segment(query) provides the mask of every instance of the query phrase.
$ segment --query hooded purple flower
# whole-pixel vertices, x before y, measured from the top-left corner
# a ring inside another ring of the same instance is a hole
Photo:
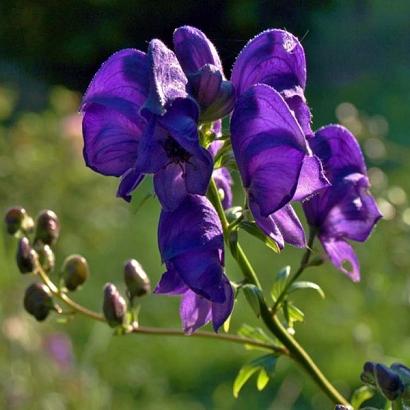
[[[175,52],[180,63],[189,81],[188,88],[191,94],[196,100],[201,108],[200,117],[202,121],[214,121],[227,115],[232,111],[235,97],[234,88],[231,82],[226,80],[224,75],[221,61],[215,47],[202,31],[196,28],[188,26],[184,26],[175,30],[173,38]]]
[[[312,155],[303,132],[293,113],[281,95],[272,87],[262,84],[258,84],[251,87],[240,96],[235,107],[231,121],[231,136],[232,146],[245,189],[248,195],[249,205],[256,222],[263,231],[274,239],[280,247],[284,247],[284,241],[299,247],[305,246],[305,238],[303,228],[295,213],[289,203],[294,200],[303,200],[330,184],[324,175],[320,161],[316,156]]]
[[[298,39],[287,31],[276,29],[270,29],[259,34],[248,42],[237,57],[232,70],[231,80],[235,87],[238,97],[255,84],[268,84],[280,93],[295,115],[306,136],[313,135],[310,125],[311,121],[311,114],[304,95],[306,83],[306,63],[304,50]]]
[[[82,101],[84,145],[84,156],[87,166],[104,175],[121,177],[117,195],[127,200],[131,199],[131,193],[142,180],[145,174],[154,174],[154,187],[164,209],[175,209],[188,194],[205,194],[212,171],[212,159],[209,153],[200,146],[197,128],[199,111],[196,102],[189,97],[186,91],[187,79],[174,53],[158,40],[152,40],[149,45],[147,54],[134,49],[126,49],[113,54],[101,67],[90,84]]]
[[[319,129],[310,141],[313,150],[321,159],[327,176],[333,185],[322,191],[317,195],[304,203],[303,207],[308,220],[309,224],[317,229],[319,238],[326,252],[334,266],[351,277],[352,281],[358,281],[360,277],[360,271],[358,259],[354,251],[346,240],[353,240],[361,242],[366,241],[375,225],[381,216],[374,199],[368,191],[370,185],[363,156],[360,147],[355,138],[346,128],[338,125],[330,125]],[[344,266],[346,261],[350,266]]]
[[[223,269],[224,259],[222,226],[218,217],[210,202],[204,196],[190,195],[174,211],[162,211],[158,229],[159,247],[162,259],[167,268],[155,290],[155,293],[182,296],[180,311],[181,318],[185,333],[191,333],[211,320],[215,331],[226,321],[233,308],[233,291]]]

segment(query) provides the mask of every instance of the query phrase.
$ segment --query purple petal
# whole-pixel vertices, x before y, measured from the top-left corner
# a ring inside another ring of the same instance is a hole
[[[140,109],[148,95],[148,68],[147,59],[145,53],[134,49],[125,49],[114,54],[103,64],[94,77],[89,86],[82,100],[82,111],[86,111],[90,104],[96,103],[115,110],[119,112],[130,120],[134,120],[138,121]]]
[[[172,163],[158,171],[154,176],[154,189],[163,208],[168,211],[171,211],[177,208],[188,195],[182,169],[179,164]]]
[[[304,158],[302,168],[300,174],[297,188],[293,200],[305,200],[319,191],[325,188],[330,186],[330,183],[324,174],[323,168],[321,163],[319,159],[315,156],[310,156],[306,155]]]
[[[343,272],[347,275],[355,282],[360,281],[360,268],[358,259],[354,251],[350,245],[343,240],[329,239],[321,237],[320,239],[323,246],[333,265],[338,269]],[[345,266],[348,264],[350,266]]]
[[[194,331],[208,323],[211,319],[211,302],[200,296],[195,294],[194,292],[188,290],[183,296],[180,307],[180,315],[184,330],[185,334],[192,334]]]
[[[258,203],[262,216],[268,216],[285,205],[294,197],[305,154],[309,153],[304,135],[294,116],[280,94],[268,86],[259,84],[250,88],[238,101],[231,120],[231,139],[234,152],[245,187],[249,195]]]
[[[185,284],[193,291],[211,301],[219,303],[225,302],[225,293],[222,280],[223,274],[223,269],[219,260],[219,255],[217,250],[194,250],[177,256],[172,259],[172,264]]]
[[[225,303],[212,303],[212,317],[213,327],[216,333],[219,328],[223,325],[228,318],[232,311],[234,302],[234,295],[233,290],[230,284],[228,279],[224,275],[223,281],[224,285],[225,299]]]
[[[168,134],[167,131],[158,125],[157,117],[153,115],[149,119],[148,123],[141,137],[138,149],[138,155],[135,164],[135,168],[141,173],[155,173],[168,164],[169,159],[164,148],[163,143]]]
[[[306,102],[306,99],[304,95],[304,90],[298,86],[294,89],[288,90],[283,90],[282,94],[286,102],[290,108],[294,113],[306,137],[313,137],[313,132],[311,128],[312,115],[310,110]]]
[[[329,194],[330,198],[328,199],[327,204],[332,205],[328,209],[324,220],[322,224],[321,231],[327,235],[334,237],[343,237],[362,242],[366,241],[375,225],[381,217],[381,214],[374,199],[368,191],[369,184],[367,177],[360,174],[352,174],[344,178],[343,182],[334,187],[333,192]]]
[[[207,64],[199,70],[188,77],[189,79],[190,89],[193,96],[199,104],[201,108],[201,120],[207,122],[216,120],[224,117],[232,111],[235,101],[235,93],[234,88],[231,82],[223,79],[223,76],[217,67]]]
[[[251,200],[249,202],[249,207],[255,219],[255,222],[258,226],[264,233],[275,241],[280,249],[284,249],[284,240],[283,236],[275,222],[271,214],[266,217],[261,215],[260,209],[257,203]]]
[[[162,211],[161,214],[158,229],[158,235],[159,247],[162,258],[165,262],[183,253],[200,249],[202,250],[223,249],[223,242],[222,227],[218,216],[212,205],[206,197],[197,195],[189,195],[179,207],[172,212]]]
[[[119,176],[133,166],[136,160],[137,156],[139,141],[142,131],[142,126],[133,121],[130,121],[127,117],[116,111],[107,107],[96,104],[88,104],[83,120],[83,125],[84,147],[83,153],[86,164],[95,171],[104,175]]]
[[[302,225],[298,217],[293,209],[290,205],[288,205],[277,211],[271,216],[276,225],[279,229],[285,241],[286,242],[294,246],[302,248],[306,246],[306,242],[304,230]]]
[[[223,194],[222,204],[225,210],[232,207],[232,189],[233,181],[228,169],[226,167],[222,167],[214,170],[212,176],[214,178],[216,185],[219,190],[222,190]]]
[[[184,98],[187,96],[186,89],[187,79],[174,53],[163,44],[160,40],[155,39],[150,41],[147,54],[150,73],[149,82],[149,95],[144,104],[143,113],[145,116],[147,111],[153,114],[159,115],[163,115],[176,98]]]
[[[265,31],[261,33],[247,43],[238,56],[234,64],[232,72],[231,79],[235,87],[237,94],[240,95],[254,84],[259,83],[270,85],[278,91],[281,91],[299,86],[304,90],[306,82],[306,66],[304,50],[297,38],[291,34],[283,30],[274,29]]]
[[[131,194],[137,187],[142,181],[145,175],[138,173],[134,168],[130,168],[122,177],[117,192],[117,196],[122,198],[129,202],[130,202],[131,198]]]
[[[217,67],[222,74],[222,65],[216,49],[212,43],[203,32],[196,28],[189,26],[182,26],[174,31],[173,39],[175,52],[185,73],[194,73],[206,64],[211,64]]]
[[[181,279],[178,274],[173,267],[170,267],[162,276],[153,293],[159,294],[172,295],[179,295],[183,294],[188,291],[187,287]]]
[[[363,155],[359,145],[354,136],[345,128],[339,125],[329,125],[320,129],[316,132],[315,137],[309,140],[310,145],[314,153],[319,157],[322,162],[325,172],[331,183],[333,183],[347,175],[354,173],[360,173],[367,176],[366,166]]]

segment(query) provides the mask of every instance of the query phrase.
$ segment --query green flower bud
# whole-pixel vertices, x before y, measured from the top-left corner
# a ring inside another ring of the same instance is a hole
[[[55,263],[55,257],[54,253],[49,245],[45,245],[40,247],[41,248],[37,250],[39,261],[43,269],[46,273],[50,272],[54,269]]]
[[[150,281],[147,275],[143,269],[139,262],[134,259],[130,259],[125,263],[124,268],[124,280],[127,288],[129,299],[133,299],[135,297],[140,297],[150,292],[151,288],[150,285]]]
[[[85,258],[80,255],[69,255],[65,260],[63,264],[62,271],[62,278],[65,286],[68,290],[73,291],[83,284],[88,278],[90,274],[88,264]]]
[[[5,222],[7,232],[11,235],[14,235],[20,231],[27,233],[32,231],[34,225],[33,220],[27,213],[25,209],[21,207],[12,207],[6,212],[4,220]]]
[[[24,307],[27,312],[35,317],[37,321],[42,321],[46,319],[50,311],[54,309],[51,293],[47,286],[41,283],[34,283],[26,289],[24,300]]]
[[[107,283],[104,288],[104,293],[103,310],[104,316],[107,322],[111,327],[115,327],[124,323],[124,321],[127,309],[126,303],[124,299],[120,294],[115,286],[111,283]]]
[[[56,242],[59,236],[60,229],[60,225],[59,220],[57,216],[53,211],[49,210],[43,210],[38,214],[36,221],[36,230],[35,239],[40,241],[45,244],[52,245]]]
[[[21,273],[30,273],[35,270],[36,264],[37,255],[35,251],[31,246],[29,241],[27,237],[22,237],[18,243],[16,257],[16,262],[19,269]]]

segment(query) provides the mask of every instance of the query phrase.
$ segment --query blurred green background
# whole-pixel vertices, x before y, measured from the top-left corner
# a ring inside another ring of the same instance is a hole
[[[410,116],[410,1],[404,0],[285,1],[239,0],[213,1],[157,1],[63,0],[57,1],[3,0],[0,5],[0,209],[22,204],[34,215],[43,208],[55,209],[62,222],[62,237],[56,249],[58,264],[71,252],[86,255],[93,273],[89,282],[75,297],[90,308],[101,309],[102,287],[109,280],[121,287],[122,263],[130,256],[139,259],[155,284],[162,273],[155,230],[160,208],[152,198],[136,213],[138,201],[152,188],[145,183],[130,206],[115,197],[117,180],[100,176],[85,167],[82,158],[81,119],[77,111],[81,95],[98,66],[115,50],[131,46],[144,49],[149,38],[159,37],[171,45],[172,30],[181,24],[191,24],[203,29],[216,44],[224,62],[227,76],[234,58],[249,38],[269,27],[287,28],[303,40],[308,62],[307,96],[313,112],[315,129],[330,122],[341,122],[357,135],[366,153],[373,191],[385,216],[367,244],[356,246],[362,265],[362,282],[354,284],[328,264],[307,271],[304,278],[318,282],[327,294],[325,301],[307,291],[294,297],[297,304],[305,313],[305,322],[296,326],[296,336],[347,397],[358,384],[361,367],[365,360],[410,362],[410,329],[408,316],[410,301],[410,178],[410,153],[408,123]],[[331,404],[299,369],[285,359],[279,361],[277,377],[259,394],[252,382],[245,386],[238,399],[232,398],[232,382],[241,365],[257,355],[239,346],[210,341],[142,336],[113,337],[110,329],[79,317],[65,325],[52,318],[39,325],[21,309],[24,289],[33,279],[19,274],[14,264],[15,241],[3,234],[0,238],[0,409],[151,409],[329,409]],[[277,256],[244,234],[241,238],[268,290],[275,272],[287,263],[295,267],[303,251],[288,248]],[[142,303],[141,323],[155,326],[179,326],[177,299],[150,295]],[[240,295],[230,328],[235,333],[242,323],[258,324]],[[228,258],[227,271],[232,280],[241,278],[234,263]]]

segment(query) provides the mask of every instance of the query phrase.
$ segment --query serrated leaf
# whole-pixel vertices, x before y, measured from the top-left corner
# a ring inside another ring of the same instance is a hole
[[[257,383],[256,383],[258,391],[262,391],[265,388],[269,381],[269,377],[265,370],[266,369],[261,369],[258,375],[257,379]]]
[[[246,298],[256,315],[258,318],[260,315],[260,302],[263,297],[259,288],[252,284],[247,284],[243,286],[242,286],[241,290],[242,289]]]
[[[258,371],[258,367],[256,367],[251,364],[249,364],[241,368],[237,376],[234,381],[233,386],[233,394],[235,398],[238,398],[239,393],[242,388],[244,385],[255,372]]]
[[[290,266],[286,266],[280,270],[275,276],[273,285],[271,291],[271,295],[273,300],[276,301],[277,299],[284,289],[290,274],[290,270],[291,270]]]
[[[355,410],[360,408],[361,404],[373,397],[375,393],[375,390],[368,386],[361,386],[361,387],[355,390],[352,395],[351,400],[351,404]]]
[[[274,251],[274,252],[279,254],[280,250],[276,242],[271,238],[263,233],[263,231],[257,226],[255,222],[246,221],[242,221],[239,226],[241,228],[251,235],[260,240],[270,249]]]
[[[319,285],[313,282],[305,281],[299,281],[292,283],[292,284],[289,288],[288,294],[298,290],[310,289],[314,290],[323,298],[325,298],[325,295],[323,291]]]

